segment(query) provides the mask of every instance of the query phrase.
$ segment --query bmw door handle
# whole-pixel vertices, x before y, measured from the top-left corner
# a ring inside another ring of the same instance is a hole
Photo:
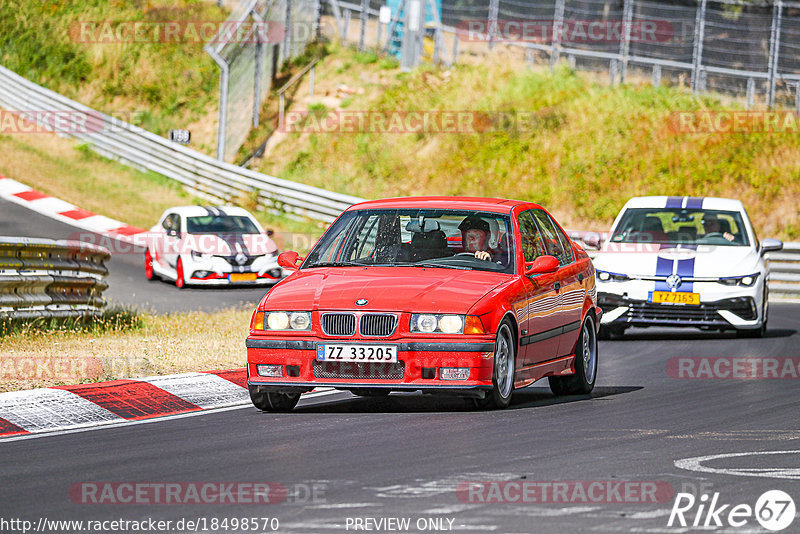
[[[558,291],[560,290],[561,286],[560,282],[555,282],[553,287],[554,287],[555,290]]]

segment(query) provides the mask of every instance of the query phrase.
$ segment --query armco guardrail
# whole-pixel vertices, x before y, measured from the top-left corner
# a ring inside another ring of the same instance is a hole
[[[765,256],[769,262],[769,286],[770,294],[781,296],[800,298],[800,243],[786,242],[782,251],[769,253]]]
[[[103,247],[75,241],[59,241],[44,239],[0,237],[0,318],[62,317],[99,314],[105,304],[101,294],[108,286],[104,279],[108,272],[105,263],[110,257],[110,252]]]
[[[0,66],[0,108],[23,113],[32,122],[46,122],[49,117],[35,114],[51,112],[49,120],[54,121],[52,112],[70,112],[85,120],[85,127],[69,129],[61,133],[89,142],[97,152],[142,169],[150,170],[176,180],[200,196],[216,201],[231,202],[256,196],[261,207],[325,222],[331,222],[346,208],[362,199],[274,177],[226,163],[171,142],[166,139],[116,118],[106,115],[40,86]]]

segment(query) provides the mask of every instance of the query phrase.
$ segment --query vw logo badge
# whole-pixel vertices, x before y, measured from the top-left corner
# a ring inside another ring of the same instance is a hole
[[[678,288],[681,285],[682,281],[680,276],[676,274],[671,274],[666,280],[667,285],[671,288],[674,289]]]
[[[363,299],[359,299],[354,303],[359,306],[363,306],[367,304],[369,300],[361,298]]]

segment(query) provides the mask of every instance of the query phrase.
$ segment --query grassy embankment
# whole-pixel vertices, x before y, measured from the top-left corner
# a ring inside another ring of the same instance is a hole
[[[186,372],[244,367],[246,359],[244,340],[247,336],[252,309],[224,309],[216,313],[194,312],[165,315],[142,315],[128,311],[111,310],[101,319],[78,324],[72,322],[52,324],[48,321],[11,325],[0,322],[0,392],[40,387]]]
[[[377,57],[339,49],[325,59],[316,80],[331,80],[340,71],[355,88],[365,87],[364,93],[333,100],[324,94],[315,99],[303,98],[303,107],[321,117],[333,109],[358,110],[436,110],[529,111],[535,114],[534,126],[471,134],[301,133],[289,133],[260,164],[260,170],[281,177],[368,198],[432,194],[493,196],[534,200],[551,209],[566,226],[573,228],[606,229],[626,199],[632,196],[661,194],[734,197],[743,200],[761,235],[793,239],[800,237],[800,137],[797,133],[679,134],[672,128],[674,111],[723,110],[738,106],[714,96],[694,96],[683,87],[653,87],[645,81],[612,87],[562,66],[553,74],[544,68],[529,69],[517,62],[500,60],[443,69],[428,67],[409,73],[383,69]],[[364,63],[370,63],[370,76],[364,76]]]

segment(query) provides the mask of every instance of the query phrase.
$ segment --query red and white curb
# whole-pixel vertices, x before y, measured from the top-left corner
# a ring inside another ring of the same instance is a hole
[[[133,242],[133,236],[147,231],[146,230],[82,209],[60,199],[47,195],[13,179],[0,175],[0,198],[7,200],[64,223],[99,234],[106,235],[128,242]]]
[[[0,393],[0,439],[14,437],[129,423],[162,417],[240,406],[250,405],[245,368],[239,369],[189,373],[46,388]],[[318,394],[333,390],[329,388],[319,388],[314,393]]]

